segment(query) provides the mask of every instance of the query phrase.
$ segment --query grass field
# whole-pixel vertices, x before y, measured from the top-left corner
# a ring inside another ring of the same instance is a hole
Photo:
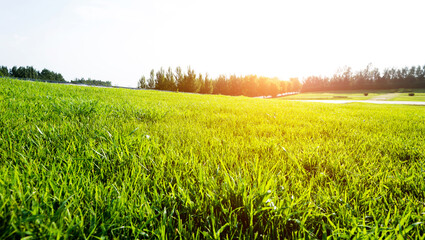
[[[364,94],[362,93],[340,92],[342,93],[304,93],[293,95],[288,96],[280,98],[278,99],[285,100],[368,100],[374,97],[381,95],[381,93],[368,93],[368,96],[364,96]]]
[[[412,96],[409,96],[408,93],[401,93],[400,95],[395,98],[391,99],[393,101],[425,101],[425,93],[413,93],[416,95]]]
[[[282,97],[278,99],[285,100],[370,100],[386,94],[395,93],[400,94],[394,98],[386,99],[389,101],[425,101],[425,89],[391,89],[389,90],[366,90],[360,91],[356,90],[350,91],[343,91],[325,92],[303,93]],[[408,96],[409,92],[414,92],[416,96]],[[368,92],[368,96],[364,96],[364,92]],[[381,100],[380,98],[376,100]]]
[[[0,239],[32,238],[81,239],[147,238],[192,239],[275,239],[284,238],[425,239],[425,202],[425,112],[423,107],[409,106],[363,104],[359,103],[339,105],[249,98],[72,86],[11,80],[0,80]]]

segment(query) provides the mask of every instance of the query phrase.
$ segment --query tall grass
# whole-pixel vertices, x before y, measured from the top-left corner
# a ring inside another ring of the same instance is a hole
[[[116,238],[223,239],[247,238],[270,239],[297,238],[350,238],[409,239],[425,238],[425,173],[424,156],[425,114],[423,107],[360,104],[334,105],[230,97],[68,86],[12,80],[0,80],[0,238],[112,239]]]

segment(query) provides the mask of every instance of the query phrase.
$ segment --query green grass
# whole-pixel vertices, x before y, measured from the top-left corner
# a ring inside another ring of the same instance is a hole
[[[368,100],[374,97],[381,95],[381,93],[369,93],[368,96],[364,96],[364,94],[359,92],[355,93],[349,92],[342,92],[340,93],[303,93],[295,95],[291,95],[286,97],[279,98],[279,99],[284,100]]]
[[[339,105],[207,95],[70,86],[12,80],[0,80],[0,239],[32,238],[81,239],[167,238],[172,239],[230,239],[239,238],[262,239],[297,238],[412,239],[425,238],[425,151],[425,110],[419,106],[378,105],[358,103]]]
[[[412,96],[407,95],[410,93],[402,93],[397,97],[390,100],[394,101],[425,101],[425,93],[415,93],[417,92],[413,93],[416,95]]]
[[[385,94],[394,93],[398,92],[400,95],[387,101],[425,101],[425,89],[405,89],[399,88],[401,89],[379,90],[362,90],[342,91],[324,92],[304,93],[283,97],[278,99],[285,100],[369,100]],[[412,97],[407,95],[411,92],[414,92],[416,96]],[[369,96],[363,96],[367,92]]]

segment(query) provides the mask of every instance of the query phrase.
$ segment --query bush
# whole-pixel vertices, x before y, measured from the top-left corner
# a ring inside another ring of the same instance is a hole
[[[414,96],[414,93],[410,93],[407,95],[411,96]]]
[[[368,96],[368,93],[364,93],[364,96]]]

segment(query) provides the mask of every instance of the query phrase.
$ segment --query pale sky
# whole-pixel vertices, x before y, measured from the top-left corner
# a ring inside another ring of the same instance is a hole
[[[62,74],[66,80],[84,77],[106,81],[111,81],[114,85],[135,87],[139,78],[144,74],[147,78],[151,69],[181,66],[185,71],[189,65],[198,73],[208,73],[213,77],[223,74],[247,75],[254,74],[270,77],[277,77],[283,80],[293,77],[301,78],[310,75],[331,75],[340,67],[347,65],[356,70],[363,69],[369,62],[381,69],[388,67],[400,67],[425,64],[425,13],[425,0],[384,1],[364,0],[347,0],[253,1],[216,0],[212,1],[190,0],[149,0],[145,1],[125,0],[32,0],[0,0],[0,65],[11,66],[32,66],[39,70],[45,68]]]

